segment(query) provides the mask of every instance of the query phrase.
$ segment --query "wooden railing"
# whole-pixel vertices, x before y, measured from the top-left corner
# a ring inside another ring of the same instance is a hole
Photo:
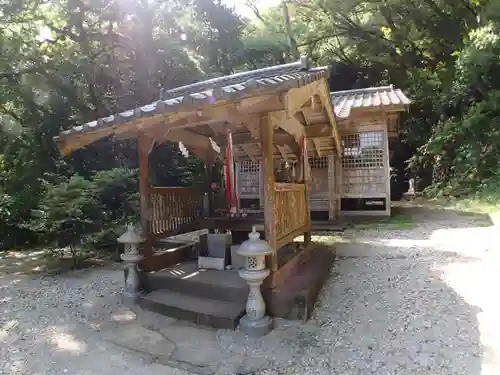
[[[309,213],[307,210],[305,188],[305,184],[283,183],[276,183],[274,191],[274,222],[276,226],[276,238],[279,243],[281,238],[282,239],[292,234],[298,230],[304,227],[309,223],[308,219]]]
[[[188,226],[194,223],[200,213],[202,195],[197,189],[189,187],[150,187],[151,211],[151,234],[155,237],[174,235],[188,229]]]

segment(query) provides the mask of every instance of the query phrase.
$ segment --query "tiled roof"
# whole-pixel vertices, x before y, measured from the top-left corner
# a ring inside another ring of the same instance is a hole
[[[331,92],[331,96],[334,109],[336,116],[340,118],[347,118],[350,114],[352,109],[363,108],[383,107],[390,106],[400,107],[403,109],[410,104],[410,101],[400,89],[394,89],[392,85],[388,86],[376,87],[362,89]]]
[[[298,62],[265,68],[212,79],[172,89],[161,93],[161,99],[153,103],[138,108],[113,115],[63,131],[59,138],[75,133],[83,133],[109,127],[114,127],[126,122],[163,113],[175,112],[184,106],[209,104],[219,100],[230,100],[249,95],[253,90],[284,90],[296,87],[300,87],[327,76],[327,68],[316,68],[310,69],[308,59],[303,57]]]

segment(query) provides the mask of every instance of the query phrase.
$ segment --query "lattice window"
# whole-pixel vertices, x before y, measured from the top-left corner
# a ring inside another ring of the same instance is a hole
[[[258,173],[260,169],[260,164],[261,163],[248,160],[246,161],[241,161],[240,164],[240,172],[256,172]]]
[[[238,180],[239,188],[239,193],[240,197],[256,197],[260,196],[260,163],[252,161],[241,161],[240,163]]]
[[[324,156],[326,157],[317,157],[309,158],[309,164],[311,169],[317,169],[324,168],[328,168],[328,157]]]
[[[310,194],[312,200],[319,200],[323,201],[328,198],[328,157],[314,157],[309,159],[309,163],[311,170],[311,175]],[[320,207],[322,204],[320,202]]]
[[[343,176],[343,189],[345,195],[364,196],[379,196],[385,194],[387,187],[388,179],[384,165],[385,160],[384,151],[384,131],[378,131],[376,132],[365,132],[346,135],[342,136],[343,154],[342,158]]]

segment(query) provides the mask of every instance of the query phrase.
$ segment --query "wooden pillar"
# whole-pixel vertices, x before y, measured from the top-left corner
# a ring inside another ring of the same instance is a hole
[[[265,161],[261,160],[259,162],[259,172],[258,176],[259,184],[259,210],[262,211],[264,210],[265,201],[264,194],[264,178],[265,178],[263,165]]]
[[[311,241],[311,219],[310,198],[310,194],[311,172],[309,162],[308,149],[307,145],[308,139],[304,134],[304,150],[303,155],[302,164],[305,188],[305,199],[306,209],[305,211],[307,216],[306,220],[308,231],[304,233],[304,245],[307,246]]]
[[[205,202],[203,202],[203,216],[209,216],[209,217],[213,216],[213,191],[212,187],[213,171],[213,164],[205,164],[205,191],[207,195],[207,208],[205,211]]]
[[[149,155],[154,145],[154,140],[146,136],[142,135],[139,138],[139,175],[140,205],[140,216],[142,229],[143,233],[141,234],[146,238],[144,249],[144,256],[146,259],[152,255],[153,251],[152,247],[153,247],[151,232],[151,205],[149,175]]]
[[[386,206],[385,215],[390,217],[391,213],[391,201],[390,178],[390,167],[389,148],[389,144],[387,126],[387,120],[386,123],[383,134],[384,140],[384,175],[386,183]]]
[[[328,166],[327,164],[328,170],[328,205],[329,203],[328,212],[328,220],[335,220],[337,215],[336,208],[337,193],[336,188],[335,162],[335,156],[333,152],[328,155]]]
[[[337,214],[340,215],[341,209],[341,201],[343,194],[343,171],[342,162],[339,156],[337,154],[335,157],[335,189],[337,196]]]
[[[278,270],[277,253],[278,249],[276,249],[277,244],[276,233],[276,225],[274,215],[275,182],[273,156],[273,125],[270,117],[267,115],[260,119],[260,136],[263,160],[262,164],[263,168],[263,183],[265,230],[265,237],[272,248],[276,250],[269,258],[269,267],[272,273]]]

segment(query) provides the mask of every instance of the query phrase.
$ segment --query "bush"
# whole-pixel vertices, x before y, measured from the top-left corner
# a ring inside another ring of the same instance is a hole
[[[138,222],[140,215],[140,198],[138,182],[138,173],[137,169],[116,168],[115,169],[107,170],[96,173],[92,179],[92,188],[97,204],[102,215],[102,225],[99,231],[93,234],[88,243],[95,248],[103,249],[116,250],[116,240],[124,231],[127,224],[131,222]]]
[[[137,221],[139,216],[139,198],[137,178],[137,171],[121,168],[98,172],[90,181],[78,176],[71,177],[69,181],[53,184],[45,184],[45,193],[40,202],[38,209],[33,212],[30,229],[39,234],[39,240],[46,244],[55,245],[54,252],[56,248],[69,247],[76,265],[84,248],[91,248],[117,250],[116,238],[122,234],[127,223]],[[0,214],[5,214],[3,209]]]
[[[74,262],[74,266],[78,266],[78,261],[81,257],[81,253],[85,242],[85,236],[89,235],[94,232],[99,228],[102,216],[92,190],[92,182],[78,176],[73,176],[69,181],[57,184],[49,184],[45,186],[45,194],[40,202],[39,209],[33,213],[32,229],[40,234],[40,239],[47,244],[52,244],[59,248],[69,247]]]

